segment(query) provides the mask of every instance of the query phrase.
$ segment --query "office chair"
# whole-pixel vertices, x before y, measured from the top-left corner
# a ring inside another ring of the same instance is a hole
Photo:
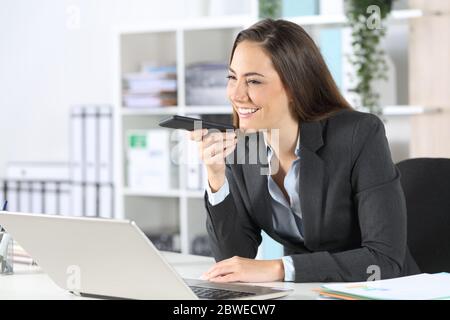
[[[407,221],[408,245],[412,255],[415,259],[421,271],[425,273],[446,272],[450,272],[450,159],[415,158],[402,161],[396,165],[401,173],[401,183],[405,194],[407,210]]]

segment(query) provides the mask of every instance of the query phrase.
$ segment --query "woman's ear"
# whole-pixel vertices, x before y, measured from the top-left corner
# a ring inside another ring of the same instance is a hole
[[[293,94],[291,92],[287,91],[287,95],[289,103],[290,104],[292,104],[294,101]]]
[[[289,100],[289,105],[292,105],[294,103],[294,99],[290,96],[289,95],[289,99],[288,102]]]

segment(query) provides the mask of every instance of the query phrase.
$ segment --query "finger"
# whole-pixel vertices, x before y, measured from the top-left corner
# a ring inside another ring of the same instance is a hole
[[[216,263],[209,268],[205,273],[206,274],[208,274],[214,270],[218,268],[222,267],[227,264],[227,261],[228,259],[224,260],[223,260]]]
[[[233,153],[236,148],[236,144],[234,144],[229,147],[225,148],[223,152],[223,157],[225,158],[232,153]]]
[[[236,132],[232,131],[234,132],[228,132],[224,133],[224,137],[226,140],[230,140],[237,139],[237,135]]]
[[[224,148],[224,145],[222,141],[220,141],[205,148],[204,147],[203,154],[203,160],[208,160],[214,158],[218,158],[215,156],[220,155]]]
[[[208,130],[206,129],[197,129],[199,130],[190,131],[190,139],[194,141],[201,141],[203,137],[207,135]]]
[[[232,265],[228,265],[224,266],[218,267],[213,270],[210,272],[205,274],[205,276],[207,280],[221,276],[223,276],[234,272],[236,268]]]
[[[209,279],[209,281],[219,283],[239,282],[239,275],[236,273],[231,273],[229,274]]]
[[[232,258],[228,258],[230,259],[227,259],[220,261],[216,263],[208,269],[205,273],[206,274],[208,274],[219,268],[221,268],[233,265],[235,263],[233,259],[232,261]]]
[[[223,150],[217,150],[213,157],[210,159],[214,161],[218,160],[223,160],[229,155],[235,151],[236,146],[237,145],[232,143],[226,146],[225,146]]]
[[[223,154],[223,151],[226,149],[231,147],[236,144],[236,140],[228,140],[224,141],[219,141],[215,143],[208,147],[206,151],[210,153],[212,157],[219,154]]]
[[[220,143],[223,145],[224,144],[232,143],[237,142],[237,136],[232,134],[231,134],[227,136],[224,134],[210,134],[201,141],[201,148],[205,149],[206,148],[210,147],[215,144],[219,144],[217,148],[218,150],[220,147]]]
[[[216,150],[217,149],[212,149],[210,150],[205,152],[202,159],[204,163],[204,164],[209,165],[215,164],[224,163],[224,157],[225,159],[224,150],[220,149]]]
[[[203,137],[202,142],[204,146],[208,146],[215,143],[219,141],[223,141],[225,137],[222,133],[218,133],[214,132],[215,133],[210,133]]]
[[[224,143],[224,149],[234,146],[238,145],[237,144],[237,139],[234,139],[230,140],[225,140]]]
[[[207,136],[203,138],[203,141],[207,144],[209,144],[215,141],[226,140],[233,140],[237,138],[237,136],[235,132],[213,132],[208,134],[207,135]]]

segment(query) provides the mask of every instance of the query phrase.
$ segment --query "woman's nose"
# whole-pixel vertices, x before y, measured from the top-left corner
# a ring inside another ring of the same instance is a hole
[[[230,96],[233,100],[238,101],[244,101],[248,100],[248,96],[247,87],[246,83],[242,81],[238,81],[231,89],[231,94]]]

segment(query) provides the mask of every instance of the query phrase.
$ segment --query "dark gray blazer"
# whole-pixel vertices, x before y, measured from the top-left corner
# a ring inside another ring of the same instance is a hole
[[[217,261],[236,256],[254,258],[261,240],[261,230],[283,245],[286,253],[293,258],[296,282],[363,281],[368,279],[379,266],[381,279],[403,276],[418,273],[418,268],[407,247],[406,208],[399,172],[392,162],[383,124],[375,115],[343,109],[324,121],[300,123],[300,177],[299,190],[303,221],[304,241],[302,245],[294,244],[280,238],[274,230],[272,223],[272,209],[267,184],[267,176],[260,174],[262,160],[255,164],[232,164],[225,167],[231,193],[220,203],[215,206],[210,205],[205,192],[205,204],[207,211],[207,227],[212,251]]]

